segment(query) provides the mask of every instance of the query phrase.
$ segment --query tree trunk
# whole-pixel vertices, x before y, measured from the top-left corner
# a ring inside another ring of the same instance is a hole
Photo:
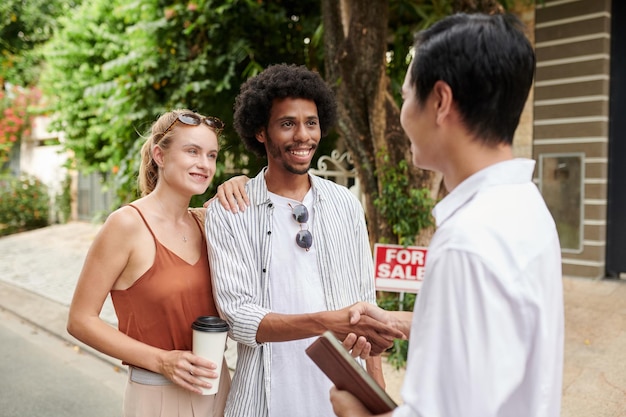
[[[389,156],[389,161],[394,167],[402,160],[412,161],[410,144],[399,123],[400,112],[390,92],[389,79],[385,71],[385,61],[387,49],[388,0],[322,0],[322,11],[324,30],[326,77],[333,87],[337,96],[339,118],[338,129],[354,161],[365,200],[365,208],[371,244],[381,241],[396,242],[397,238],[374,206],[374,201],[381,190],[376,171],[380,167],[385,153]],[[420,170],[410,164],[410,183],[416,188],[430,188],[432,197],[438,197],[441,187],[441,176],[433,172]],[[418,240],[420,244],[426,244],[432,231],[424,231],[424,236]]]

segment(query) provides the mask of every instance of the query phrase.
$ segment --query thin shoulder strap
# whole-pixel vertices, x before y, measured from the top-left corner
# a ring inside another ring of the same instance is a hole
[[[205,245],[206,247],[205,237],[206,239],[205,232],[205,228],[204,224],[202,224],[201,220],[192,209],[187,209],[189,210],[197,225],[201,233],[202,239],[204,243],[205,241]]]
[[[146,220],[144,216],[141,212],[138,207],[137,207],[131,203],[127,205],[133,208],[138,212],[144,223],[153,237],[154,241],[158,243],[158,241],[154,233]]]

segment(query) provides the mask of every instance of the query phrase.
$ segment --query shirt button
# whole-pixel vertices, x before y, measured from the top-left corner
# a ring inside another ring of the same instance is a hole
[[[268,235],[272,235],[270,234],[273,232],[269,231],[267,233]]]

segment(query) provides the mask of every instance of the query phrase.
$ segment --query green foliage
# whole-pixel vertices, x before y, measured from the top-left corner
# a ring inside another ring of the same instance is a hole
[[[41,80],[57,122],[51,127],[65,133],[67,147],[74,152],[78,168],[84,172],[98,171],[115,186],[120,204],[135,198],[140,146],[152,122],[165,111],[182,107],[222,118],[227,123],[222,150],[228,153],[234,170],[255,174],[265,161],[246,157],[247,153],[232,128],[232,107],[240,84],[270,64],[281,62],[304,64],[319,71],[323,66],[321,12],[318,0],[305,0],[297,2],[242,0],[89,0],[76,7],[78,1],[56,0],[57,9],[68,13],[48,26],[58,31],[42,51],[47,64]],[[398,98],[414,31],[449,13],[450,0],[416,2],[409,0],[395,0],[390,3],[390,30],[393,34],[388,66],[394,92]],[[42,18],[29,9],[34,17],[23,20],[30,22]],[[213,184],[219,184],[226,177],[217,175]],[[334,142],[327,140],[325,146]]]
[[[229,152],[236,168],[246,167],[251,173],[256,173],[264,161],[243,157],[247,154],[232,128],[232,107],[240,85],[250,76],[254,75],[271,63],[286,62],[320,67],[318,46],[313,42],[305,43],[305,39],[312,39],[320,24],[319,7],[314,0],[296,2],[237,0],[218,1],[208,0],[189,1],[125,0],[92,0],[85,3],[62,21],[63,30],[46,46],[45,54],[48,66],[42,78],[57,119],[53,128],[66,132],[68,148],[74,151],[80,169],[95,170],[114,180],[120,203],[135,198],[140,147],[151,124],[160,114],[174,108],[189,108],[204,114],[218,116],[227,123],[222,149]],[[213,183],[219,183],[223,179],[218,175]]]
[[[433,225],[431,211],[435,202],[430,196],[430,189],[414,189],[409,182],[407,162],[403,160],[396,166],[390,164],[388,155],[383,155],[383,163],[377,171],[378,181],[382,188],[380,194],[375,198],[374,203],[380,214],[392,228],[393,233],[397,238],[397,243],[406,246],[414,244],[416,236],[424,229]]]
[[[0,200],[0,236],[1,236],[48,226],[49,206],[49,202],[48,189],[41,181],[34,177],[30,176],[23,176],[19,178],[2,174],[0,177],[0,195],[2,196]]]
[[[401,88],[408,65],[411,59],[411,49],[414,42],[414,36],[416,32],[429,26],[452,12],[451,0],[436,0],[416,2],[415,0],[394,0],[389,3],[390,13],[389,26],[390,42],[387,57],[387,73],[390,78],[392,91],[397,103],[401,104]]]
[[[58,17],[66,13],[80,2],[80,0],[3,0],[0,4],[0,73],[3,80],[15,85],[27,86],[34,85],[38,77],[41,58],[38,48],[51,38],[57,28]]]
[[[415,32],[427,28],[439,20],[451,14],[460,7],[462,8],[475,9],[480,7],[480,1],[472,0],[432,0],[426,1],[404,0],[390,0],[389,5],[390,11],[389,26],[390,42],[387,57],[387,73],[390,77],[392,93],[397,103],[401,105],[401,88],[407,67],[410,62]],[[511,10],[518,6],[529,6],[535,4],[544,4],[545,0],[499,0],[498,3],[506,10]]]

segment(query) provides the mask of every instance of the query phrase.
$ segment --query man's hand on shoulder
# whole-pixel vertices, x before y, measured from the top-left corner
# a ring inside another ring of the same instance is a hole
[[[242,212],[250,205],[250,202],[247,194],[245,190],[245,186],[250,179],[244,175],[240,175],[232,178],[219,185],[217,189],[216,195],[204,203],[205,208],[216,198],[225,210],[230,211],[233,213]]]

